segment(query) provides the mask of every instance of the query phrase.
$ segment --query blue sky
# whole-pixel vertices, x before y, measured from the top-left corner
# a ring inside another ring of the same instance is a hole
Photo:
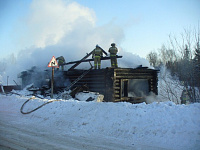
[[[107,32],[104,39],[108,38],[108,41],[116,42],[120,49],[136,54],[144,58],[150,51],[159,49],[162,45],[167,43],[169,34],[179,35],[185,29],[198,27],[198,22],[200,22],[200,0],[108,0],[95,0],[97,1],[89,0],[56,0],[61,5],[66,5],[61,12],[70,12],[75,14],[80,11],[89,23],[93,24],[94,28],[97,30],[101,30],[101,38],[104,38],[102,32]],[[42,22],[40,26],[40,19],[38,14],[48,16],[48,11],[46,11],[47,7],[42,12],[40,5],[47,5],[55,0],[42,0],[44,1],[36,0],[0,0],[0,43],[1,59],[13,53],[17,55],[21,50],[30,49],[30,47],[43,47],[48,46],[40,41],[34,42],[44,35],[38,35],[43,31],[40,29],[47,29],[50,24]],[[56,39],[51,39],[48,36],[48,41],[53,41],[50,45],[56,44],[63,40],[64,34],[68,33],[65,29],[61,30],[59,25],[54,24],[54,25],[50,30],[57,28],[55,31],[61,32]],[[67,4],[75,2],[80,6],[76,7],[77,11],[71,11]],[[51,6],[51,12],[59,13],[61,11],[56,8],[58,7],[52,8]],[[91,33],[95,37],[93,32],[87,29],[85,33],[88,37]],[[108,49],[110,45],[102,43],[105,49]],[[96,43],[101,43],[102,40],[96,40]],[[82,28],[82,24],[81,19],[80,24],[80,28]],[[85,46],[85,48],[90,48],[90,46]],[[68,16],[73,16],[72,14],[68,14]],[[110,37],[107,36],[110,31]],[[90,43],[95,43],[95,40]]]

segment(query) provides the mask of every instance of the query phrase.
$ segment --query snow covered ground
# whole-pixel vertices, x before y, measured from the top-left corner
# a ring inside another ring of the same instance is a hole
[[[21,105],[28,99],[28,97],[13,95],[0,95],[0,149],[67,149],[71,150],[84,149],[97,149],[101,150],[105,149],[116,150],[126,149],[141,150],[146,149],[158,150],[162,149],[187,150],[200,150],[200,104],[198,103],[187,105],[177,105],[171,102],[164,102],[147,104],[143,103],[139,104],[134,104],[123,102],[118,103],[104,102],[92,102],[79,101],[72,99],[52,102],[33,112],[25,115],[20,112]],[[36,98],[29,101],[24,107],[24,111],[29,111],[48,101],[47,99],[42,99]]]

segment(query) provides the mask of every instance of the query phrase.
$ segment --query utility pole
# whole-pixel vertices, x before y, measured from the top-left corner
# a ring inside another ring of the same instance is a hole
[[[7,76],[7,87],[8,85],[8,80],[9,76]]]

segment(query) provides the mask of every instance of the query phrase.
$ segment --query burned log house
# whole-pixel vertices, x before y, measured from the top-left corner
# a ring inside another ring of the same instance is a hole
[[[132,68],[108,68],[104,69],[92,70],[76,83],[74,86],[81,86],[85,84],[86,84],[90,91],[97,92],[104,95],[104,101],[109,102],[130,101],[128,102],[137,103],[144,102],[145,100],[145,96],[149,95],[150,91],[156,94],[157,95],[158,94],[157,85],[157,71],[155,70],[149,69],[145,67],[139,67],[134,69]],[[72,82],[77,79],[80,75],[84,73],[85,70],[75,70],[75,69],[70,71],[66,71],[65,74]]]
[[[77,66],[82,62],[93,61],[93,59],[85,59],[90,56],[92,52],[88,54],[83,58],[80,61],[70,62],[64,65],[76,63],[67,71],[64,71],[64,76],[68,78],[69,78],[72,83],[74,82],[73,87],[79,87],[83,85],[86,85],[89,89],[89,90],[93,92],[97,92],[104,95],[104,101],[109,102],[115,102],[126,101],[134,103],[138,103],[146,101],[145,100],[145,96],[147,96],[152,92],[157,95],[158,94],[158,90],[157,85],[158,81],[157,76],[158,70],[150,69],[146,67],[139,66],[136,68],[109,68],[92,70],[91,68],[87,71],[88,70],[73,69]],[[102,60],[110,59],[110,57],[107,57],[107,52],[103,51],[106,55]],[[122,56],[117,56],[117,58],[122,58]]]
[[[157,76],[158,70],[150,69],[146,67],[139,66],[136,68],[112,68],[96,69],[92,69],[92,64],[90,69],[88,70],[75,69],[80,63],[93,61],[93,59],[86,59],[93,53],[91,52],[81,59],[82,60],[71,62],[66,63],[63,65],[74,64],[71,68],[66,71],[57,71],[56,70],[57,74],[54,79],[57,83],[61,77],[70,80],[71,85],[67,84],[64,89],[67,90],[71,89],[72,90],[76,88],[76,87],[87,86],[87,89],[92,92],[97,92],[104,95],[104,102],[114,102],[127,101],[133,103],[139,103],[145,101],[145,96],[148,96],[152,92],[157,95],[158,93],[157,83],[158,81]],[[25,72],[20,76],[22,79],[22,88],[31,83],[30,82],[31,74],[34,73]],[[103,60],[110,59],[105,51],[103,51],[106,56],[101,59]],[[117,58],[122,58],[122,56],[117,56]],[[57,84],[60,86],[62,84]],[[42,77],[37,77],[40,78]],[[59,81],[62,82],[64,81]]]

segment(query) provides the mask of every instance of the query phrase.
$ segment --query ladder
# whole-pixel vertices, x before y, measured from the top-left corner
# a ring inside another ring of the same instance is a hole
[[[84,74],[81,75],[75,80],[67,87],[63,90],[67,91],[72,87],[80,80],[87,74],[92,70],[93,66],[90,66],[92,67],[88,70],[82,73]],[[60,94],[59,94],[56,99],[60,97],[62,95]]]
[[[90,69],[86,71],[75,80],[71,83],[72,84],[63,90],[66,90],[67,91],[73,86],[80,80],[88,73],[91,71],[93,67],[90,68]]]

